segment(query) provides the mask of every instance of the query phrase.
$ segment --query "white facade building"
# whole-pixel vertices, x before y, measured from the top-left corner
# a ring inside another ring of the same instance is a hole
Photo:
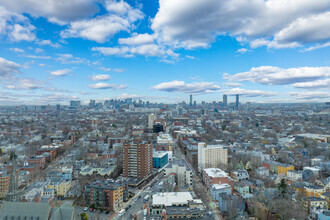
[[[199,172],[206,168],[215,168],[219,166],[221,164],[227,166],[228,162],[228,149],[226,146],[220,145],[211,145],[205,146],[207,145],[203,142],[199,142],[201,143],[198,143],[198,166]]]
[[[153,129],[153,126],[156,119],[156,115],[152,113],[150,115],[149,113],[148,120],[148,129]]]
[[[298,181],[302,180],[302,171],[300,171],[288,170],[287,172],[287,176],[289,180],[294,181]]]
[[[186,163],[184,159],[180,159],[182,160],[175,160],[168,163],[164,168],[164,173],[166,177],[172,173],[175,173],[176,175],[176,179],[178,186],[183,187],[181,186],[186,186],[191,187],[192,185],[192,171]]]

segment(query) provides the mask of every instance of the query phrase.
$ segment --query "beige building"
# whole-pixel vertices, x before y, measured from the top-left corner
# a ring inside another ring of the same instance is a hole
[[[152,113],[148,115],[148,129],[153,129],[153,126],[156,119],[156,115]]]
[[[305,209],[306,210],[310,210],[312,208],[317,208],[326,209],[328,206],[327,201],[325,199],[314,197],[305,197],[307,198],[303,198],[303,205]]]
[[[226,146],[220,145],[209,145],[207,146],[204,142],[200,142],[199,144],[198,142],[198,168],[200,172],[204,169],[207,168],[215,168],[220,166],[221,165],[227,166],[228,162],[228,149]]]
[[[163,145],[167,145],[168,147],[167,151],[172,151],[173,141],[172,137],[168,134],[160,133],[159,134],[157,138],[157,144]]]
[[[50,184],[49,188],[55,188],[57,196],[61,196],[59,197],[65,196],[71,187],[71,181],[69,180],[70,181],[65,180],[61,180],[57,182],[54,182],[51,186]]]
[[[10,175],[9,173],[8,175],[6,171],[1,171],[0,174],[0,198],[5,198],[7,194],[9,189]]]

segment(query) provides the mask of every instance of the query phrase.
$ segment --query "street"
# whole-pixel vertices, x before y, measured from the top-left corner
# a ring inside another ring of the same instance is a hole
[[[222,220],[223,218],[215,203],[212,200],[212,198],[210,194],[203,183],[201,179],[200,174],[193,169],[193,167],[190,163],[190,161],[186,159],[180,148],[178,147],[176,143],[175,142],[174,149],[177,158],[183,158],[186,162],[192,171],[193,173],[193,187],[194,191],[198,197],[202,200],[206,207],[206,210],[211,210],[213,214],[212,219]]]
[[[154,179],[141,189],[137,191],[136,195],[132,198],[126,203],[124,205],[123,209],[127,207],[128,205],[132,206],[127,210],[123,216],[118,216],[118,212],[114,218],[115,219],[123,219],[121,220],[131,219],[131,215],[137,214],[139,215],[139,219],[143,219],[144,214],[143,209],[144,205],[143,200],[146,195],[151,195],[157,192],[157,190],[158,184],[152,184],[159,182],[162,177],[162,176],[161,172],[160,174],[156,175]],[[137,201],[135,201],[135,199],[140,196],[141,198]]]

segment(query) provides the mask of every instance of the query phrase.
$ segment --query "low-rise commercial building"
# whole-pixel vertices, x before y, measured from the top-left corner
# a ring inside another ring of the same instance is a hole
[[[169,153],[165,152],[154,151],[153,154],[153,167],[156,168],[161,168],[165,166],[168,162],[168,154]]]
[[[200,218],[205,212],[205,208],[201,200],[194,200],[192,196],[189,192],[170,192],[168,193],[158,193],[152,196],[152,200],[150,206],[150,215],[157,217],[162,217],[166,219],[178,219],[183,218],[181,219]]]
[[[211,188],[211,184],[222,184],[226,183],[230,185],[232,188],[233,190],[233,181],[229,174],[218,168],[208,168],[203,170],[203,181],[204,183],[207,187],[209,189]]]

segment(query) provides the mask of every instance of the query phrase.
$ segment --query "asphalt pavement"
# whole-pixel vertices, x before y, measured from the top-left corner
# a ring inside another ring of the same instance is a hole
[[[113,213],[114,212],[110,212],[107,216],[107,213],[106,215],[104,210],[103,213],[99,214],[99,210],[98,210],[94,213],[89,211],[91,210],[89,209],[86,211],[82,210],[86,207],[83,207],[75,206],[75,213],[79,220],[80,218],[80,214],[85,212],[88,216],[88,219],[91,220],[107,220]]]
[[[131,207],[126,211],[124,215],[120,216],[118,214],[112,219],[119,220],[127,220],[132,218],[130,217],[137,213],[139,217],[139,219],[143,219],[144,213],[143,209],[144,205],[144,204],[143,200],[146,195],[151,195],[156,193],[157,191],[158,184],[163,176],[162,174],[159,174],[150,182],[142,189],[141,189],[135,193],[137,194],[126,203],[124,205],[123,209],[125,208],[129,205],[131,205]],[[135,201],[137,197],[139,197],[140,195],[140,199],[137,201]],[[153,185],[153,186],[150,185],[154,184]]]

